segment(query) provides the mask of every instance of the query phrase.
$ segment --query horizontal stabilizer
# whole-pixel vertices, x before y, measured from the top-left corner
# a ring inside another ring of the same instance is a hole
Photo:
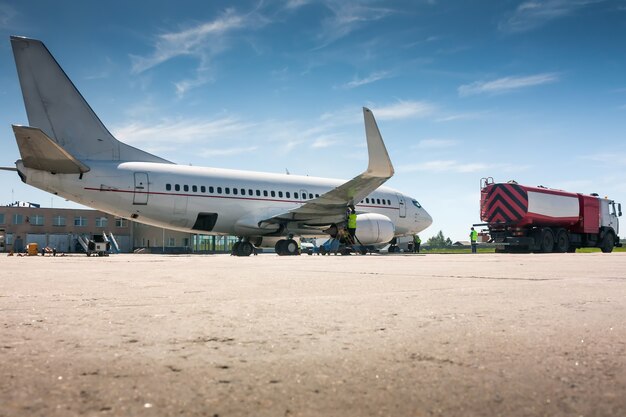
[[[40,128],[12,125],[13,129],[24,166],[28,168],[64,174],[78,174],[87,172],[91,169],[75,158],[48,136]]]

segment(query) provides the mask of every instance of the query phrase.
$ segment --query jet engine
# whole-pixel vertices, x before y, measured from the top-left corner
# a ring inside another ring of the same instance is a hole
[[[362,245],[370,245],[387,243],[394,237],[395,231],[394,223],[387,217],[381,214],[371,213],[357,215],[357,223],[356,236]]]

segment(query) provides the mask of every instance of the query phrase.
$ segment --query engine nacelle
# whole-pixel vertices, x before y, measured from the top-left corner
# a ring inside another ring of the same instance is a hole
[[[357,215],[357,223],[356,236],[362,245],[370,245],[387,243],[394,237],[395,231],[395,225],[389,218],[383,215],[374,213],[367,213]]]

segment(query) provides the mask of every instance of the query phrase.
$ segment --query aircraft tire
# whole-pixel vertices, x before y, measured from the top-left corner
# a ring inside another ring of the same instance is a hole
[[[287,255],[297,255],[298,253],[298,245],[296,241],[292,239],[287,239],[289,240],[286,240],[283,247],[284,249],[284,254]]]
[[[285,248],[287,240],[283,239],[281,239],[277,241],[275,245],[275,252],[280,256],[282,256],[286,254],[285,252],[286,252]]]
[[[241,256],[246,257],[251,255],[253,251],[253,247],[251,243],[246,241],[242,241],[239,245],[237,253],[237,256]]]

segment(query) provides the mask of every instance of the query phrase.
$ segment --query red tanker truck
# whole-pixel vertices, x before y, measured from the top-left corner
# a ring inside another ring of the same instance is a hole
[[[619,222],[618,217],[622,215],[621,205],[607,198],[600,198],[597,194],[587,195],[546,188],[542,186],[534,187],[520,185],[513,181],[495,184],[492,177],[481,179],[481,194],[480,213],[482,225],[488,227],[492,242],[497,243],[496,252],[573,252],[580,247],[599,247],[605,253],[611,253],[613,248],[621,246],[619,239]]]

